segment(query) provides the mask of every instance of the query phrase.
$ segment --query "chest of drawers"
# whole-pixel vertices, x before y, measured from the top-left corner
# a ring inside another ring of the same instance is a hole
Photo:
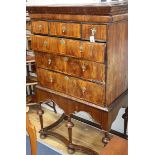
[[[84,111],[88,113],[101,125],[104,130],[109,131],[112,123],[115,119],[119,110],[123,105],[127,105],[127,77],[128,70],[127,72],[128,39],[127,2],[120,3],[116,3],[100,3],[92,5],[80,5],[76,6],[72,5],[68,6],[27,6],[32,22],[31,24],[33,36],[32,37],[32,48],[35,52],[38,80],[39,83],[36,90],[38,102],[48,99],[52,99],[56,104],[64,110],[65,114],[69,116],[75,112],[80,111]]]

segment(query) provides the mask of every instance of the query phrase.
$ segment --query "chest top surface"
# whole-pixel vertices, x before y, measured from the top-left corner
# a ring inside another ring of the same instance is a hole
[[[123,1],[121,2],[105,2],[90,4],[76,4],[78,5],[73,4],[67,5],[55,5],[37,6],[27,6],[27,12],[28,10],[31,15],[31,13],[40,14],[65,14],[82,15],[102,15],[100,16],[107,15],[113,15],[127,13],[128,11],[128,5],[127,1]]]

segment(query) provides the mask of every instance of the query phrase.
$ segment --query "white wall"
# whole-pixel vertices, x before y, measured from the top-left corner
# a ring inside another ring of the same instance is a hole
[[[73,4],[84,3],[94,3],[101,2],[101,0],[27,0],[27,4],[30,5],[45,5],[50,4],[48,5],[53,4],[72,4],[75,3]]]

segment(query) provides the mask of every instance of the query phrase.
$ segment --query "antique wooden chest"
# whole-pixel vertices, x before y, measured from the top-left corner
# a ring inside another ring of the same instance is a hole
[[[127,105],[128,69],[127,65],[128,57],[128,16],[127,12],[128,8],[127,2],[115,2],[111,3],[102,3],[87,5],[71,5],[39,6],[26,6],[32,20],[31,24],[33,36],[32,37],[32,48],[35,52],[38,80],[39,83],[36,90],[38,101],[43,101],[50,98],[53,101],[61,108],[62,108],[67,116],[79,111],[84,111],[88,113],[100,124],[104,130],[109,131],[112,123],[115,119],[119,110],[123,105]]]

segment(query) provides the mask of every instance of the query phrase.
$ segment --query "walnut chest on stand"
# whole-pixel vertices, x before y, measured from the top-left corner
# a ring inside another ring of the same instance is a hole
[[[123,106],[127,106],[127,97],[128,77],[127,72],[128,56],[128,13],[127,15],[128,6],[127,2],[113,2],[109,3],[102,3],[82,5],[73,5],[27,6],[27,9],[30,15],[33,36],[32,37],[32,48],[35,52],[35,56],[37,68],[38,84],[36,88],[36,92],[38,103],[50,100],[64,110],[64,113],[60,119],[49,127],[43,127],[42,109],[39,113],[41,124],[41,136],[52,135],[62,140],[67,146],[70,153],[79,150],[89,154],[96,154],[96,152],[87,148],[73,144],[72,141],[72,130],[73,124],[70,116],[76,112],[84,111],[90,114],[95,121],[99,123],[104,131],[103,142],[107,144],[111,137],[108,134],[112,124],[116,117],[120,108]],[[67,123],[69,138],[67,139],[49,130],[61,122],[64,119],[68,119]]]

